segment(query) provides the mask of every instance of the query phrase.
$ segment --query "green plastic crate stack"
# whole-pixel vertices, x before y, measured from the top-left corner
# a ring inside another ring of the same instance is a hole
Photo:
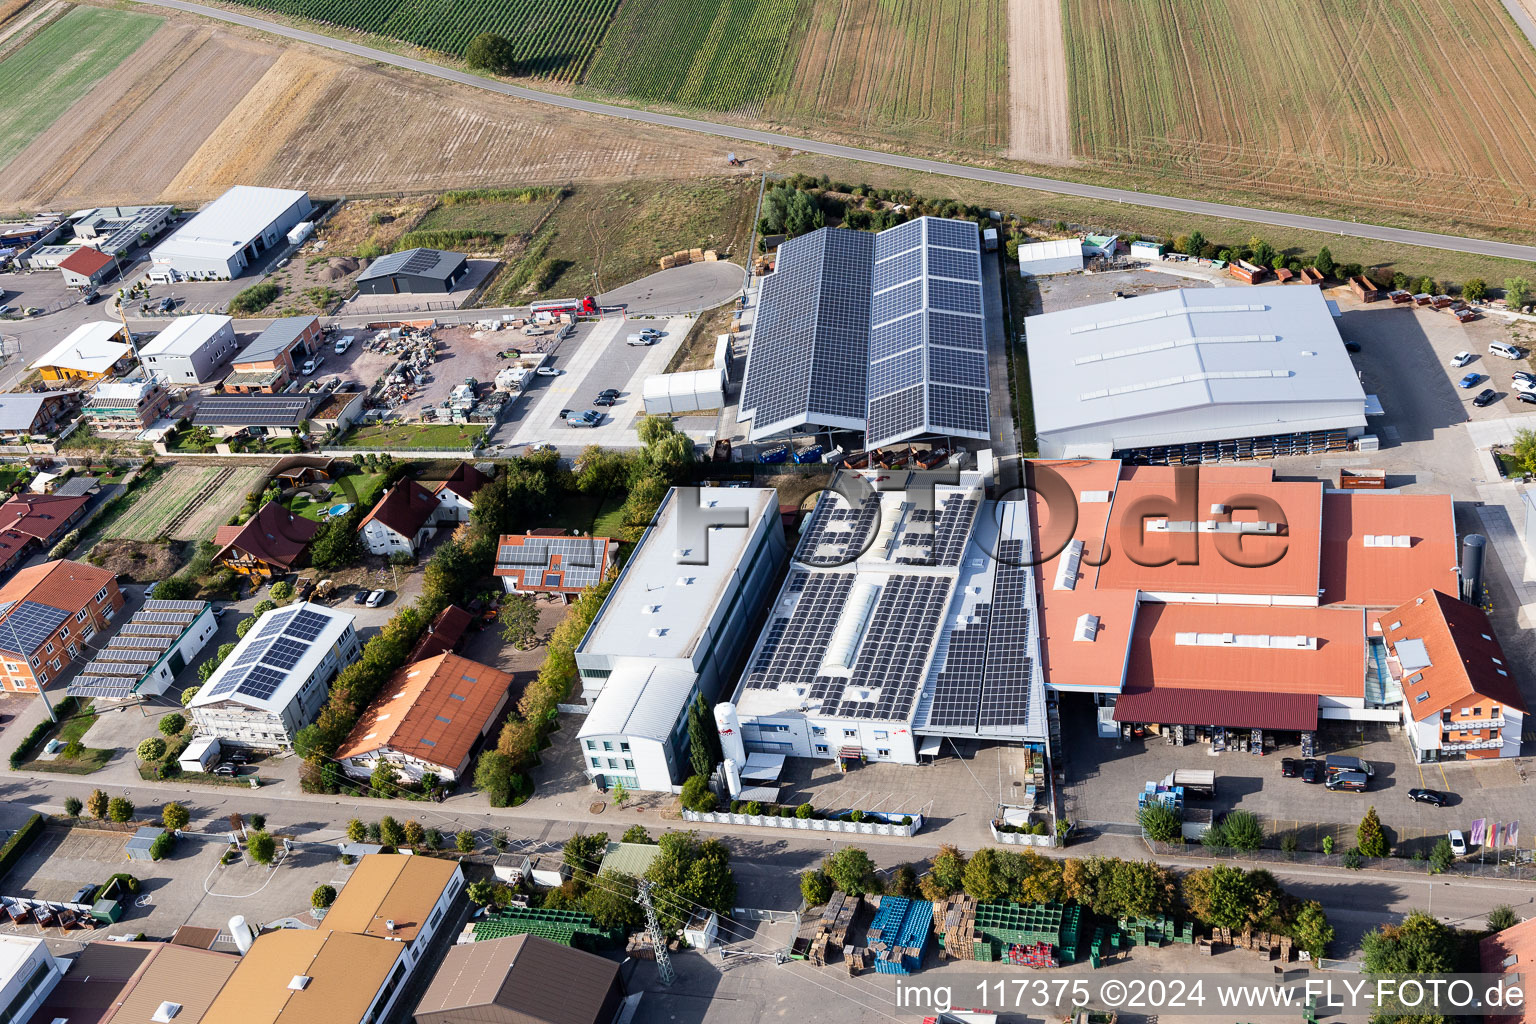
[[[1194,926],[1192,922],[1186,922],[1183,926],[1182,930],[1179,936],[1179,942],[1186,944],[1193,944],[1194,940]]]
[[[1062,964],[1076,962],[1080,957],[1080,941],[1081,907],[1075,904],[1070,904],[1060,908],[1060,929],[1056,943]]]
[[[617,944],[622,938],[622,929],[603,929],[589,915],[574,911],[509,907],[495,911],[475,923],[473,933],[477,941],[523,934],[532,934],[564,945],[600,949]]]
[[[996,958],[994,947],[990,941],[978,938],[974,940],[974,960],[984,962],[994,962]]]

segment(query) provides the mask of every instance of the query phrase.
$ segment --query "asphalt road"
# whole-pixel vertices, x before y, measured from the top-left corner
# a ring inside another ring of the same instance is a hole
[[[181,0],[133,0],[141,4],[164,7],[262,31],[475,88],[558,107],[771,146],[784,147],[863,162],[1078,197],[1289,227],[1361,238],[1536,262],[1536,246],[1388,227],[1172,197],[948,163],[817,141],[775,132],[768,132],[551,94],[482,77],[297,28]]]

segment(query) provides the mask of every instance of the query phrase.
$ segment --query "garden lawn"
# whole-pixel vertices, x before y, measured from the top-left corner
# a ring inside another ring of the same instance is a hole
[[[0,63],[0,168],[9,162],[95,84],[136,50],[163,23],[161,18],[139,13],[78,6],[28,40],[18,51]]]
[[[384,474],[364,471],[344,475],[333,483],[330,496],[317,500],[304,493],[295,494],[290,500],[289,509],[293,514],[315,521],[324,521],[326,510],[339,503],[353,503],[368,507],[374,502],[382,486]]]
[[[437,424],[391,423],[387,424],[371,424],[357,428],[344,439],[348,447],[376,449],[469,449],[488,429],[486,424]]]

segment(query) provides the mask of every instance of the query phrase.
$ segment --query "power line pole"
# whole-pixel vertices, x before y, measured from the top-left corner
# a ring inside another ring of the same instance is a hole
[[[637,900],[645,911],[646,923],[653,945],[659,978],[662,984],[669,986],[675,982],[676,977],[665,941],[665,936],[654,908],[651,897],[652,883],[646,880],[640,880],[637,890]]]

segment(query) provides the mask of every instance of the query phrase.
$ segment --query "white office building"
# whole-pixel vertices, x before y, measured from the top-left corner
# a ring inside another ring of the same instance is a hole
[[[25,1023],[39,1007],[56,985],[63,972],[62,964],[49,951],[44,939],[21,935],[0,934],[0,1021]]]
[[[237,346],[232,317],[216,314],[198,314],[177,319],[140,348],[140,361],[152,376],[167,384],[196,385],[216,379],[223,364],[236,350]]]
[[[581,688],[577,698],[590,707],[578,735],[588,778],[607,786],[619,781],[630,790],[674,791],[689,773],[687,711],[696,694],[713,703],[727,683],[726,677],[749,642],[754,619],[784,561],[786,549],[775,490],[764,488],[673,488],[665,498],[655,520],[637,546],[575,653]]]
[[[983,475],[971,471],[940,484],[933,473],[842,471],[824,493],[802,530],[788,574],[772,606],[733,698],[747,754],[916,764],[920,756],[937,754],[944,738],[1005,740],[1045,747],[1048,733],[1030,546],[1029,505],[1024,501],[988,502]]]
[[[1367,400],[1326,300],[1317,287],[1275,286],[1243,289],[1180,289],[1032,316],[1025,321],[1039,454],[1044,458],[1120,458],[1159,463],[1248,459],[1341,450],[1364,431]]]
[[[190,706],[198,736],[216,736],[223,744],[277,750],[291,749],[296,731],[312,721],[327,698],[330,681],[361,653],[352,615],[316,604],[301,602],[267,612],[252,628],[197,693]]]
[[[286,245],[286,233],[309,216],[313,207],[306,191],[236,185],[206,207],[152,249],[151,279],[168,280],[231,279],[237,277],[273,247]]]

